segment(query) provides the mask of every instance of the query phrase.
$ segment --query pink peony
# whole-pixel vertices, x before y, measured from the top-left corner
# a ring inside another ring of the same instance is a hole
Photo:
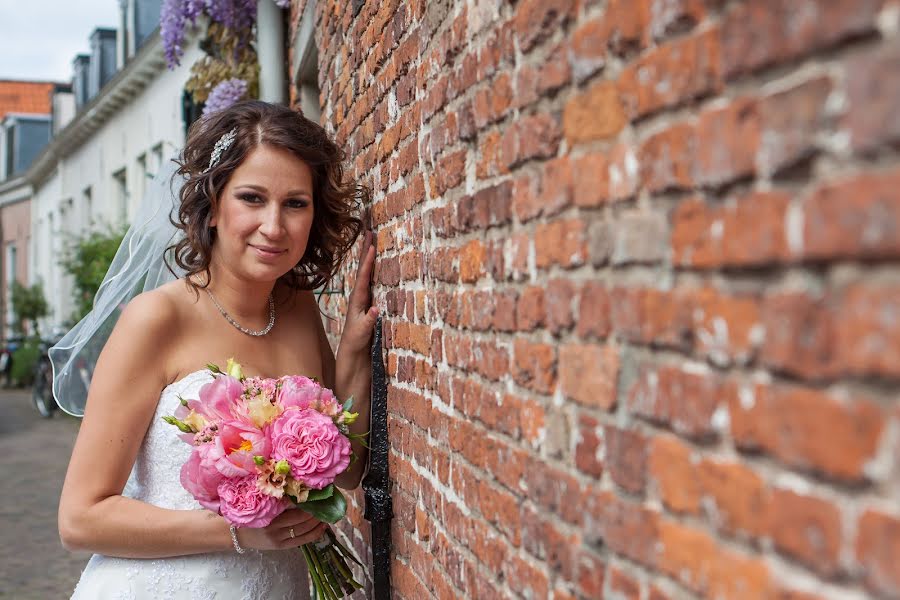
[[[220,507],[218,488],[219,484],[224,480],[224,476],[215,468],[209,458],[209,445],[204,445],[194,449],[189,458],[181,468],[180,479],[182,485],[198,502],[202,506],[217,513]]]
[[[310,407],[316,400],[321,392],[321,386],[313,380],[304,376],[286,376],[281,379],[282,384],[278,394],[277,401],[284,409],[291,408],[305,409]]]
[[[265,433],[252,425],[238,420],[234,420],[221,423],[219,433],[209,451],[211,461],[215,464],[215,468],[226,477],[241,477],[255,472],[254,456],[262,456],[268,460],[271,450],[269,440]]]
[[[217,375],[213,381],[204,385],[199,392],[199,400],[188,400],[188,408],[192,409],[205,417],[209,422],[217,424],[233,418],[233,408],[243,392],[243,387],[239,379],[226,375]]]
[[[290,505],[288,500],[276,498],[263,492],[257,484],[257,477],[255,473],[241,477],[225,479],[218,486],[221,513],[232,525],[257,528],[268,526],[274,518],[283,512]]]
[[[272,457],[276,460],[285,460],[290,464],[293,477],[307,484],[310,488],[321,489],[332,483],[338,474],[344,471],[350,463],[351,447],[349,440],[341,434],[330,418],[312,409],[286,410],[269,428],[272,446]]]

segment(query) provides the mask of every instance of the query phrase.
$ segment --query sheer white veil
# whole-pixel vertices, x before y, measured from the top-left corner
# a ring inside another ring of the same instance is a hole
[[[178,166],[172,159],[160,166],[159,171],[148,185],[141,205],[121,243],[95,297],[92,310],[48,351],[53,369],[53,396],[62,410],[74,416],[83,416],[92,372],[98,357],[124,307],[133,297],[184,275],[171,258],[168,262],[175,271],[171,272],[165,261],[166,249],[184,235],[171,221],[177,219],[181,189],[186,179],[176,173]]]

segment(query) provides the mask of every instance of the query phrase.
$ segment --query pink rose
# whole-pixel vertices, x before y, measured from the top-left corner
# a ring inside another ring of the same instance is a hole
[[[215,512],[219,511],[220,506],[218,488],[224,477],[214,466],[209,459],[208,444],[194,449],[189,458],[181,468],[180,479],[182,485],[198,502],[201,506]]]
[[[217,375],[213,381],[204,385],[199,392],[199,400],[188,400],[188,407],[207,418],[209,422],[217,424],[229,420],[233,417],[232,409],[243,392],[243,387],[239,379],[226,375]]]
[[[251,474],[243,477],[224,479],[218,486],[221,513],[232,525],[247,527],[259,528],[268,526],[274,518],[283,512],[290,505],[288,500],[276,498],[266,494],[258,488],[256,474]]]
[[[286,376],[281,379],[282,384],[278,394],[277,401],[284,409],[291,408],[307,409],[317,400],[321,390],[321,386],[311,379],[304,376]]]
[[[321,489],[332,483],[337,475],[344,471],[350,463],[351,446],[349,441],[337,428],[329,417],[311,409],[287,410],[270,425],[272,456],[275,460],[285,460],[290,464],[293,477],[307,484],[310,488]]]
[[[254,456],[262,456],[268,460],[271,450],[270,441],[265,433],[254,426],[238,420],[233,420],[221,423],[219,433],[209,451],[210,460],[215,464],[215,468],[226,477],[241,477],[255,472]]]

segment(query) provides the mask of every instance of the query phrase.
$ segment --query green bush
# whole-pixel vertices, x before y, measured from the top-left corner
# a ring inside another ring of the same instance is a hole
[[[31,339],[26,341],[14,351],[12,357],[11,378],[14,384],[20,386],[30,386],[33,382],[34,373],[37,362],[40,357],[39,341]]]
[[[95,231],[69,241],[60,263],[64,270],[73,277],[76,297],[76,308],[72,318],[73,324],[81,320],[92,309],[94,298],[124,236],[127,227],[108,227],[103,231]]]
[[[49,312],[49,307],[44,295],[41,282],[36,283],[30,287],[26,287],[17,281],[13,281],[11,292],[11,299],[13,312],[16,317],[13,324],[13,330],[20,335],[28,333],[25,329],[24,324],[27,320],[31,327],[31,334],[37,338],[40,334],[38,328],[38,319],[47,316]]]

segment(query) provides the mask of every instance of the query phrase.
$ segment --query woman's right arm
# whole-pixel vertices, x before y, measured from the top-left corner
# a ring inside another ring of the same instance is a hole
[[[68,468],[60,500],[58,522],[61,541],[66,548],[91,551],[114,556],[139,557],[158,557],[228,549],[231,545],[230,534],[222,518],[208,511],[182,511],[163,509],[121,495],[150,421],[155,411],[160,392],[168,382],[165,356],[176,341],[177,313],[171,301],[161,290],[139,295],[127,305],[100,355],[92,377],[83,419]]]

